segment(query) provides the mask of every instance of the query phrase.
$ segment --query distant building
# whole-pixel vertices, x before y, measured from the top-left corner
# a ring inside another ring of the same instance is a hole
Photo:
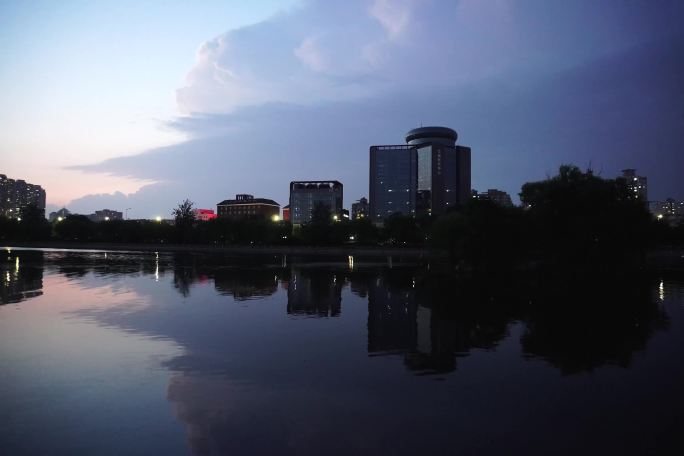
[[[664,220],[674,224],[684,221],[684,201],[677,201],[671,198],[669,198],[664,201],[653,201],[649,203],[649,209],[653,216],[660,220]]]
[[[406,145],[371,146],[370,153],[369,212],[374,223],[380,223],[387,217],[395,213],[407,215],[437,215],[445,213],[449,208],[465,203],[470,198],[471,188],[471,148],[456,145],[457,134],[454,130],[444,127],[421,127],[409,131],[405,137]]]
[[[114,220],[123,220],[123,213],[121,212],[108,209],[103,209],[99,211],[96,211],[92,214],[88,215],[89,219],[94,222],[98,222]]]
[[[68,209],[64,208],[61,209],[57,211],[49,213],[49,221],[53,222],[54,221],[60,221],[62,220],[71,214],[71,213]]]
[[[489,189],[485,192],[479,193],[475,190],[472,191],[472,195],[474,199],[489,200],[501,206],[508,207],[512,207],[513,203],[511,197],[507,192],[496,189]]]
[[[284,221],[290,221],[290,206],[289,204],[285,206],[284,206],[282,210],[282,217]]]
[[[246,194],[238,194],[234,200],[225,200],[217,204],[217,215],[222,218],[241,219],[257,219],[261,218],[268,219],[272,219],[280,216],[280,205],[272,199],[256,198],[252,195]]]
[[[647,178],[644,176],[638,176],[635,169],[623,169],[622,172],[622,176],[626,181],[630,194],[634,196],[634,198],[640,200],[644,202],[648,202],[647,187]]]
[[[43,216],[45,215],[46,193],[44,189],[39,185],[30,184],[22,180],[16,180],[8,178],[5,174],[0,174],[0,215],[8,217],[21,217],[22,212],[30,205],[34,205],[41,211]]]
[[[343,214],[343,184],[337,181],[294,181],[290,183],[290,201],[289,201],[291,221],[293,225],[300,225],[311,221],[312,212],[315,205],[321,203],[328,206],[333,217],[342,218]]]
[[[195,219],[201,221],[208,221],[216,218],[217,216],[214,210],[212,209],[194,209],[193,212],[195,216]]]
[[[352,220],[367,218],[369,217],[369,205],[368,201],[364,196],[356,202],[352,204],[352,208],[351,215]]]

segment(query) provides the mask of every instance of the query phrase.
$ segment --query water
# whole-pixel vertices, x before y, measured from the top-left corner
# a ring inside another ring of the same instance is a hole
[[[97,455],[180,454],[684,454],[680,427],[684,417],[684,282],[676,277],[649,277],[636,280],[568,277],[562,280],[492,277],[460,281],[433,277],[426,265],[344,258],[313,262],[281,257],[250,259],[146,253],[3,250],[0,274],[0,454]]]

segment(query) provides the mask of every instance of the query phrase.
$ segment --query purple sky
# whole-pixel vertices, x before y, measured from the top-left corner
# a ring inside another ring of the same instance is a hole
[[[345,184],[345,206],[368,193],[368,149],[370,145],[402,143],[404,132],[421,124],[450,126],[459,133],[459,144],[471,146],[474,189],[500,188],[516,196],[522,183],[552,175],[562,163],[573,163],[613,178],[622,168],[635,168],[649,179],[649,199],[684,198],[684,157],[684,1],[506,1],[354,0],[345,2],[307,1],[258,23],[230,30],[199,45],[195,62],[174,94],[178,114],[164,120],[164,128],[184,139],[138,153],[110,154],[97,162],[87,159],[64,167],[83,176],[112,176],[136,182],[154,182],[133,193],[84,194],[67,206],[82,213],[105,207],[114,209],[133,208],[129,214],[139,217],[166,214],[185,196],[206,208],[237,193],[249,193],[287,203],[289,181],[299,179],[337,179]]]

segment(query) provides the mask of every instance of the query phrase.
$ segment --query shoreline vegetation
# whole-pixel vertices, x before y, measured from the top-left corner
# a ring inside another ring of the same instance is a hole
[[[185,200],[173,211],[174,224],[148,220],[117,220],[94,222],[82,215],[72,215],[50,224],[35,207],[22,211],[20,220],[0,217],[0,245],[56,248],[245,254],[288,254],[304,256],[345,255],[426,259],[440,259],[440,269],[463,275],[500,271],[562,270],[590,274],[637,272],[653,266],[683,270],[684,224],[675,225],[656,219],[649,213],[646,203],[633,192],[624,178],[605,179],[571,165],[562,165],[557,175],[542,181],[523,184],[520,194],[521,207],[505,207],[489,201],[472,200],[441,215],[408,216],[397,213],[388,217],[382,226],[376,226],[368,219],[338,220],[325,205],[315,205],[310,223],[294,227],[288,222],[259,219],[216,219],[208,221],[196,221],[190,200]]]

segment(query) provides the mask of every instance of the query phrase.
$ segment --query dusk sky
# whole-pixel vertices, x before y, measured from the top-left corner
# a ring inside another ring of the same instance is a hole
[[[605,177],[615,177],[622,168],[635,168],[649,179],[649,200],[684,197],[684,1],[616,1],[398,0],[195,2],[125,0],[113,2],[0,2],[0,93],[0,173],[44,186],[50,211],[65,206],[83,214],[101,208],[130,209],[129,217],[170,216],[171,209],[185,197],[208,209],[240,192],[287,203],[289,181],[335,179],[344,183],[345,207],[368,193],[368,148],[374,144],[401,144],[405,132],[420,125],[445,125],[459,132],[458,143],[472,147],[472,182],[475,189],[500,188],[516,196],[525,181],[544,179],[565,162],[591,168]]]

